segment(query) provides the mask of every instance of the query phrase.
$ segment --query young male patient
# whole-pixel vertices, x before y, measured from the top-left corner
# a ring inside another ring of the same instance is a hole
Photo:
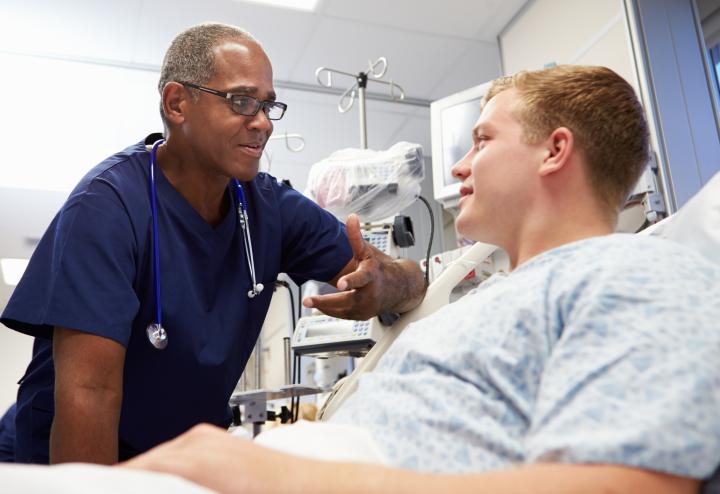
[[[720,464],[720,296],[720,268],[675,243],[644,236],[613,234],[619,210],[642,171],[648,156],[648,133],[643,111],[631,87],[613,71],[599,67],[564,66],[497,79],[484,100],[482,115],[473,130],[473,147],[452,170],[462,182],[457,228],[465,237],[502,246],[510,256],[512,273],[494,276],[461,300],[408,327],[330,421],[367,430],[392,467],[315,461],[274,451],[232,437],[210,426],[200,427],[126,464],[132,467],[171,472],[222,492],[354,492],[633,493],[695,493]]]

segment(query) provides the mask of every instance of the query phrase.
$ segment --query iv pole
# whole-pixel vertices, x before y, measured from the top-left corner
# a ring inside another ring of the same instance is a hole
[[[388,63],[386,57],[380,57],[374,62],[368,61],[369,69],[365,72],[355,74],[325,67],[319,67],[315,73],[318,84],[327,88],[333,88],[332,74],[337,74],[354,78],[356,82],[341,95],[338,107],[339,113],[346,113],[351,109],[357,96],[359,103],[360,133],[361,149],[367,149],[366,93],[367,82],[376,82],[390,86],[390,95],[393,100],[404,100],[405,93],[401,86],[392,81],[379,80],[386,74]],[[322,75],[327,75],[324,81]]]
[[[357,96],[359,103],[360,135],[360,143],[361,149],[367,149],[366,90],[368,82],[380,83],[389,86],[390,96],[393,101],[401,101],[405,99],[405,93],[402,87],[391,79],[387,81],[381,80],[386,73],[388,66],[386,57],[380,57],[374,62],[368,60],[368,70],[356,74],[325,67],[319,67],[315,73],[318,84],[327,88],[333,88],[332,74],[337,74],[354,78],[356,82],[343,92],[338,103],[338,109],[340,113],[346,113],[351,109]]]

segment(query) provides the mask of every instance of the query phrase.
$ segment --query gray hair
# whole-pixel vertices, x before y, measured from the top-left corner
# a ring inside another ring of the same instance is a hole
[[[248,32],[240,28],[225,24],[208,22],[191,27],[177,35],[171,43],[166,53],[162,64],[158,88],[161,97],[166,84],[173,81],[186,82],[203,85],[213,78],[215,72],[213,49],[223,41],[230,39],[251,41],[259,44],[257,40]],[[167,127],[167,122],[163,111],[161,99],[160,106],[160,112],[163,122]]]

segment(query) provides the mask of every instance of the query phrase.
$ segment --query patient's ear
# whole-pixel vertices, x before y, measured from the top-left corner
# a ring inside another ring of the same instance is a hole
[[[559,127],[553,131],[550,135],[544,142],[544,156],[538,172],[541,176],[547,176],[560,170],[567,165],[568,161],[574,150],[574,137],[572,131],[565,127]]]

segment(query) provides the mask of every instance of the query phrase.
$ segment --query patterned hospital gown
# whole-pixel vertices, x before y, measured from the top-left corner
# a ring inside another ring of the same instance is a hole
[[[357,392],[337,411],[330,422],[356,425],[370,430],[392,465],[434,472],[480,472],[531,462],[607,463],[622,464],[698,478],[708,478],[720,463],[720,267],[672,242],[643,236],[616,234],[573,242],[534,257],[507,275],[495,275],[459,301],[408,327],[383,357],[374,372],[362,376]]]

